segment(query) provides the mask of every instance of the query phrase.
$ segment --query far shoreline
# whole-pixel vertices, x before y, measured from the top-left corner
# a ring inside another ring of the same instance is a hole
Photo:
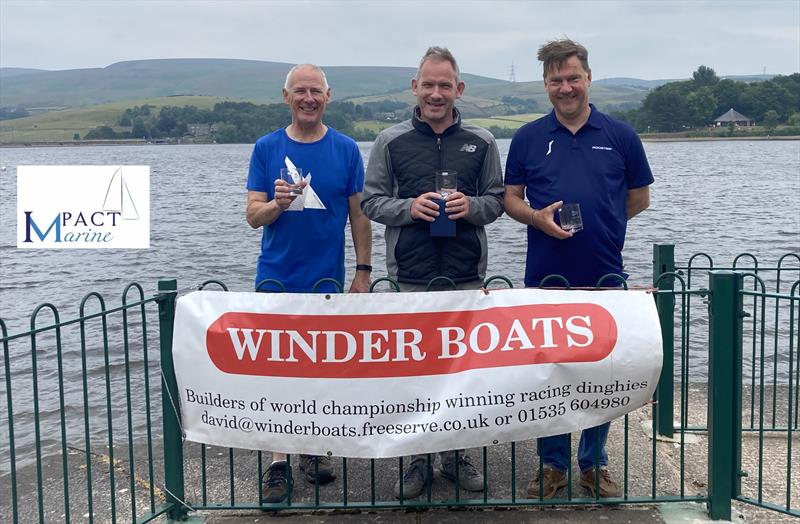
[[[747,137],[743,136],[723,137],[676,137],[651,134],[641,134],[640,137],[643,142],[684,142],[707,141],[777,141],[800,140],[800,135],[778,136],[757,136]]]
[[[23,148],[46,147],[92,147],[115,146],[185,146],[202,145],[206,146],[229,145],[252,145],[252,143],[227,143],[223,144],[203,142],[149,142],[138,140],[102,140],[82,141],[69,141],[0,143],[0,148]],[[704,137],[668,136],[671,134],[655,134],[651,133],[639,135],[643,142],[691,142],[714,141],[785,141],[800,140],[800,135],[778,136],[736,136],[730,137],[712,136]]]

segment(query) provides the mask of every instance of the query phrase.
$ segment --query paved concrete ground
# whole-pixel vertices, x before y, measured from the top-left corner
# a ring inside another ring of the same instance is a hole
[[[279,521],[283,523],[360,522],[534,522],[552,523],[703,522],[706,518],[703,504],[680,502],[676,503],[611,506],[528,507],[413,511],[401,510],[365,511],[359,514],[338,512],[272,513],[242,509],[231,511],[193,511],[190,519],[196,523],[232,524]],[[648,406],[630,413],[627,423],[628,458],[627,489],[629,497],[670,496],[704,496],[708,488],[708,443],[706,433],[686,433],[683,441],[655,441],[655,478],[653,474],[652,408]],[[157,507],[165,500],[163,476],[156,473],[163,469],[161,449],[154,449],[152,462],[143,446],[136,447],[132,464],[125,446],[114,447],[114,486],[111,490],[111,458],[106,447],[94,443],[90,455],[94,523],[111,522],[111,492],[118,522],[129,522],[146,511],[150,503],[149,466],[156,472],[151,498]],[[794,434],[791,451],[794,473],[787,471],[788,443],[786,433],[756,434],[743,436],[743,468],[749,475],[742,480],[742,494],[757,499],[760,485],[764,501],[785,505],[786,485],[790,482],[793,508],[800,507],[800,439]],[[228,449],[207,448],[204,492],[199,446],[186,444],[185,499],[189,505],[199,505],[205,497],[208,503],[231,504],[231,472]],[[511,475],[511,445],[492,446],[487,452],[489,499],[524,498],[526,485],[538,463],[532,441],[517,443],[514,452],[517,473]],[[68,451],[69,513],[73,522],[88,522],[88,497],[86,451],[77,447]],[[57,455],[43,460],[43,507],[46,523],[66,521],[62,459]],[[236,505],[258,504],[258,453],[236,449],[232,479]],[[38,522],[38,498],[35,467],[27,466],[18,471],[19,522]],[[370,501],[371,468],[369,460],[348,460],[347,491],[350,503]],[[400,473],[397,459],[375,461],[376,501],[392,501],[392,488]],[[608,444],[612,474],[624,484],[625,421],[614,421]],[[796,518],[736,502],[732,519],[737,522],[799,522]],[[705,425],[707,403],[704,386],[692,385],[689,391],[689,425]],[[320,489],[320,502],[337,502],[342,499],[343,479],[341,459],[335,459],[340,479]],[[0,478],[0,522],[12,522],[8,475]],[[455,499],[454,486],[437,476],[431,494],[432,502]],[[294,502],[313,503],[315,495],[313,486],[297,478]],[[776,407],[777,425],[785,425],[787,413],[779,391]],[[581,498],[587,496],[577,484],[577,467],[573,468],[572,497]],[[482,450],[467,450],[477,464],[482,465]],[[745,420],[749,423],[749,397],[745,396]],[[680,401],[676,397],[676,419],[680,412]],[[462,499],[475,496],[462,490]],[[577,435],[573,436],[573,449],[577,449]],[[771,418],[771,404],[764,407]],[[265,468],[269,457],[263,456]],[[565,489],[560,496],[569,497]]]

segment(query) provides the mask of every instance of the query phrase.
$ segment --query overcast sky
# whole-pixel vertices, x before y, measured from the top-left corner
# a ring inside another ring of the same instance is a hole
[[[385,65],[414,67],[429,44],[450,47],[464,72],[508,79],[513,62],[517,81],[541,78],[535,51],[545,41],[567,35],[589,48],[594,79],[625,76],[647,79],[686,78],[701,64],[714,68],[719,75],[786,74],[800,71],[800,0],[754,1],[688,1],[668,0],[492,2],[484,1],[218,1],[37,1],[0,0],[0,66],[60,69],[103,67],[119,61],[155,58],[233,58],[327,65]]]

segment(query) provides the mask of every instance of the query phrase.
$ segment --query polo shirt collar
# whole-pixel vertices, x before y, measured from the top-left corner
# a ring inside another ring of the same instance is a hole
[[[589,117],[585,125],[587,124],[596,129],[602,129],[602,123],[599,112],[594,105],[590,103],[589,105],[591,110]],[[567,129],[558,121],[553,108],[547,117],[549,118],[548,127],[550,132],[554,132],[558,130],[558,128],[562,128]]]
[[[595,108],[594,104],[589,103],[591,110],[587,123],[592,127],[596,129],[602,129],[602,122],[599,111]]]

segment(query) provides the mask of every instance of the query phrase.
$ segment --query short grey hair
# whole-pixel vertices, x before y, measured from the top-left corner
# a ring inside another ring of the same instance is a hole
[[[325,89],[328,89],[329,87],[326,76],[323,70],[318,66],[313,64],[308,63],[298,64],[291,68],[287,74],[284,85],[284,89],[289,90],[291,76],[298,70],[307,68],[317,72],[322,76],[323,83]]]
[[[446,61],[450,63],[456,75],[456,81],[458,81],[460,76],[460,72],[455,58],[451,52],[445,47],[431,46],[427,50],[420,62],[415,78],[419,81],[421,68],[422,68],[426,61],[432,60],[437,61]]]

